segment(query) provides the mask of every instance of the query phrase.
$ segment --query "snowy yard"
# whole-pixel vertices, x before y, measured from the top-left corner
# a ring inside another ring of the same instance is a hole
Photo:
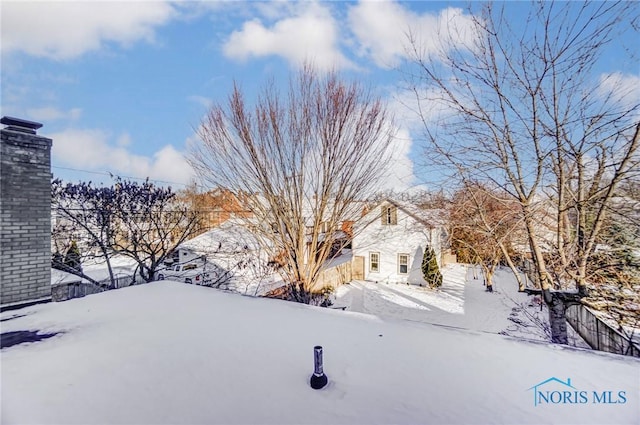
[[[377,283],[362,281],[357,281],[340,287],[337,291],[336,306],[346,306],[347,310],[371,314],[385,318],[403,319],[452,327],[498,334],[547,342],[551,338],[544,332],[548,327],[548,312],[545,305],[539,303],[539,298],[517,292],[517,282],[509,269],[499,269],[494,278],[494,293],[485,293],[481,275],[475,280],[471,268],[461,264],[451,264],[443,269],[444,282],[442,287],[436,290],[413,285]],[[571,345],[588,348],[586,343],[570,329]]]
[[[15,345],[1,350],[2,378],[1,423],[102,424],[291,424],[313,423],[340,424],[398,424],[573,423],[577,424],[637,423],[640,406],[638,391],[640,360],[510,338],[489,333],[447,328],[426,323],[307,306],[275,300],[256,298],[190,285],[165,281],[135,286],[60,303],[50,303],[2,313],[2,332],[31,331],[56,335],[38,342]],[[439,295],[408,293],[406,288],[375,294],[368,284],[362,284],[362,308],[371,308],[376,299],[389,302],[384,313],[393,316],[392,304],[414,311],[432,313],[430,320],[473,329],[500,330],[498,313],[481,318],[474,327],[472,296],[487,296],[487,311],[500,299],[499,294],[483,294],[481,283],[476,294],[474,287],[444,290]],[[307,382],[313,370],[313,345],[323,345],[329,385],[321,390],[312,390]],[[538,391],[561,395],[570,381],[569,402],[540,402]],[[355,293],[351,293],[353,309],[360,303]]]

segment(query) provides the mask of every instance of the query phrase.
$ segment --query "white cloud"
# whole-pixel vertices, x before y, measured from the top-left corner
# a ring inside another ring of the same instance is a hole
[[[50,106],[46,107],[26,109],[26,115],[31,119],[37,121],[44,122],[62,120],[69,120],[74,121],[80,118],[82,112],[82,108],[73,108],[65,111],[55,107]]]
[[[640,103],[640,75],[624,74],[617,72],[609,74],[602,74],[600,77],[600,83],[597,92],[602,98],[608,98],[612,101],[620,106],[627,108],[633,108]]]
[[[411,90],[400,90],[392,93],[389,99],[388,106],[389,109],[393,114],[397,122],[401,125],[413,131],[421,127],[422,123],[420,115],[422,111],[421,105],[417,98],[415,93]]]
[[[244,61],[252,57],[263,57],[273,55],[281,56],[294,66],[298,66],[303,62],[309,60],[319,69],[346,68],[353,66],[340,51],[338,46],[339,36],[338,24],[333,17],[329,8],[315,3],[301,3],[295,9],[293,16],[280,19],[270,27],[266,27],[258,18],[245,22],[241,30],[233,32],[223,47],[223,53],[228,57],[235,60]]]
[[[410,157],[412,145],[413,141],[408,130],[401,128],[396,131],[395,136],[389,148],[392,153],[388,171],[382,190],[392,190],[396,192],[402,192],[415,185],[415,179],[413,162]]]
[[[419,90],[417,95],[415,91],[407,89],[401,89],[396,91],[391,94],[389,102],[389,108],[400,125],[407,128],[413,132],[420,131],[424,131],[424,126],[428,124],[435,124],[457,113],[451,105],[445,101],[446,95],[436,87],[432,86],[428,86]]]
[[[254,6],[257,11],[263,16],[268,19],[274,20],[284,18],[295,13],[294,9],[296,5],[292,2],[283,0],[281,1],[277,0],[275,1],[256,2]]]
[[[101,48],[105,42],[115,42],[126,46],[140,40],[152,42],[154,38],[154,29],[170,20],[176,14],[176,10],[170,3],[153,1],[139,2],[24,2],[11,1],[2,3],[2,50],[6,52],[21,51],[30,55],[46,57],[59,60],[77,57],[87,52]]]
[[[207,97],[196,95],[192,95],[186,99],[201,106],[207,109],[211,108],[213,104],[213,100]]]
[[[402,58],[406,57],[410,34],[414,37],[420,49],[422,54],[437,54],[441,49],[445,50],[454,45],[465,46],[471,46],[473,39],[472,20],[470,16],[464,14],[462,9],[456,8],[446,8],[438,14],[427,13],[419,15],[395,2],[389,1],[375,2],[363,1],[349,10],[348,17],[350,28],[355,35],[360,46],[360,55],[370,57],[379,67],[391,68],[397,65]]]
[[[120,147],[126,147],[131,145],[132,139],[131,141],[131,137],[128,133],[124,133],[119,136],[118,137],[116,141],[116,145]]]
[[[90,129],[68,129],[62,132],[46,135],[53,140],[52,154],[53,158],[57,163],[78,169],[93,171],[106,171],[119,175],[166,181],[187,184],[194,175],[193,171],[182,154],[170,145],[165,146],[151,156],[136,155],[126,147],[131,141],[130,136],[125,133],[116,138],[115,143],[111,142],[108,134],[100,130]]]

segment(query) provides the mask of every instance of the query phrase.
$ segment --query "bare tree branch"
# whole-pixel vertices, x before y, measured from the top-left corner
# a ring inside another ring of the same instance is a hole
[[[200,142],[191,146],[190,161],[202,179],[213,186],[227,189],[242,198],[254,215],[252,219],[245,220],[272,255],[283,259],[280,271],[286,281],[308,292],[312,290],[324,263],[335,251],[335,244],[341,242],[342,223],[359,217],[360,205],[356,202],[367,198],[378,190],[390,157],[388,147],[396,131],[384,104],[359,84],[342,82],[335,72],[321,77],[307,64],[289,83],[288,91],[282,94],[273,82],[267,84],[259,95],[253,107],[247,105],[243,92],[236,84],[226,104],[214,105],[198,130]]]

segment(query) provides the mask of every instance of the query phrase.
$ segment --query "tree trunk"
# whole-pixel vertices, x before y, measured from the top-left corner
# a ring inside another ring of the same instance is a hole
[[[561,297],[556,294],[552,293],[548,290],[543,290],[543,297],[548,306],[549,314],[549,320],[551,331],[551,339],[552,343],[563,344],[568,344],[567,326],[566,315],[565,317],[566,308],[565,303]]]
[[[576,284],[579,296],[588,297],[588,291],[586,278],[587,272],[587,262],[588,256],[584,256],[584,257],[580,259],[577,269]]]
[[[513,262],[504,244],[500,243],[500,248],[507,263],[514,275],[518,284],[519,292],[523,291],[525,287],[525,284],[522,279],[520,272]]]
[[[108,270],[110,281],[110,289],[114,289],[115,287],[115,280],[112,267],[111,265],[110,258],[109,254],[104,246],[100,248],[103,254]]]
[[[549,321],[551,329],[551,339],[553,343],[564,344],[568,344],[567,325],[565,315],[565,305],[562,299],[556,294],[551,292],[551,280],[546,269],[545,261],[540,247],[535,238],[535,230],[533,221],[528,211],[525,211],[525,223],[529,237],[530,245],[533,259],[536,264],[536,270],[542,291],[544,300],[549,310]]]
[[[536,267],[535,269],[540,286],[543,291],[550,290],[552,286],[550,277],[546,268],[546,263],[543,254],[536,237],[536,233],[535,224],[532,218],[530,207],[527,205],[523,207],[525,216],[524,220],[527,231],[532,258]]]
[[[493,292],[493,285],[492,281],[493,277],[493,270],[489,269],[488,268],[485,274],[486,282],[486,292]]]
[[[486,275],[486,291],[489,292],[493,292],[493,278],[497,267],[499,262],[499,257],[495,256],[493,259],[486,268],[485,277]]]

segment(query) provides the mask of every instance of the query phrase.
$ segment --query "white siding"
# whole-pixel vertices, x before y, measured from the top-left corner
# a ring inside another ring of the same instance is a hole
[[[365,260],[364,272],[366,280],[381,282],[405,282],[415,284],[426,284],[422,276],[421,265],[424,252],[426,245],[431,243],[439,260],[440,254],[440,228],[431,229],[412,217],[399,207],[397,211],[397,225],[383,225],[380,216],[383,203],[371,211],[356,224],[354,229],[353,256],[362,256]],[[409,274],[399,274],[399,254],[409,254]],[[379,272],[371,272],[370,267],[370,252],[379,253],[379,259],[380,263]]]

